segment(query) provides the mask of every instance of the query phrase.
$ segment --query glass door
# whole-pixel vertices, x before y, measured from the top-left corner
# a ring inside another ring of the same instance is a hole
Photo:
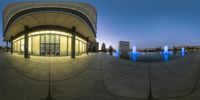
[[[50,46],[50,50],[48,51],[50,51],[49,55],[51,56],[55,56],[55,48],[54,43],[50,43],[49,46]]]
[[[43,56],[59,56],[60,54],[60,49],[59,36],[57,35],[41,35],[41,41],[40,50],[40,54]]]
[[[60,55],[60,46],[57,42],[55,45],[55,55],[58,56]]]
[[[46,54],[45,43],[41,43],[40,48],[40,54],[41,56],[45,56]]]
[[[51,54],[50,51],[50,44],[49,43],[45,43],[45,48],[46,54],[44,54],[49,56]]]

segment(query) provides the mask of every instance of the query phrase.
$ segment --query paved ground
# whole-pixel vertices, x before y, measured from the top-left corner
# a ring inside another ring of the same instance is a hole
[[[143,100],[149,97],[150,91],[156,100],[200,100],[200,84],[199,80],[200,66],[200,54],[195,54],[182,58],[165,62],[141,63],[137,62],[137,63],[115,58],[106,54],[100,53],[95,53],[93,54],[80,56],[75,59],[71,59],[70,57],[43,57],[31,56],[31,59],[25,59],[21,56],[16,54],[0,54],[0,100],[39,100],[43,99],[48,95],[49,85],[49,78],[50,80],[50,90],[52,97],[56,100]]]

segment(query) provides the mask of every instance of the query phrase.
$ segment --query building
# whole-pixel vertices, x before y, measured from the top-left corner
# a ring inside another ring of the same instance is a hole
[[[147,48],[141,49],[138,51],[143,52],[159,52],[163,51],[161,47],[156,47],[158,48]]]
[[[173,51],[181,51],[182,47],[183,49],[184,47],[186,52],[191,52],[200,51],[200,46],[174,46],[173,49]]]
[[[23,2],[19,3],[10,4],[6,6],[3,12],[3,25],[4,41],[11,42],[11,53],[16,53],[23,54],[26,59],[29,55],[46,56],[70,56],[73,58],[78,55],[80,55],[90,51],[89,47],[94,49],[95,45],[90,45],[96,43],[96,39],[97,15],[96,9],[92,6],[88,4],[83,3],[71,2]]]
[[[119,41],[118,46],[119,44],[119,49],[121,53],[128,53],[130,50],[130,42],[126,41]]]
[[[97,52],[99,48],[99,42],[91,42],[90,45],[89,51],[92,52]]]

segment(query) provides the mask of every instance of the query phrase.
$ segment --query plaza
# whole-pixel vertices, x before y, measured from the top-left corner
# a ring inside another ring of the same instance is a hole
[[[0,26],[2,26],[1,32],[3,37],[0,37],[0,100],[199,100],[200,96],[200,59],[199,22],[198,13],[200,8],[197,2],[174,2],[173,0],[157,1],[153,2],[148,0],[137,2],[133,0],[121,1],[115,1],[111,4],[106,0],[91,0],[90,2],[78,0],[74,0],[74,2],[66,1],[43,1],[21,0],[21,2],[14,0],[3,0],[0,9],[2,12]],[[102,50],[99,49],[99,43],[102,43]],[[118,40],[119,46],[115,47]]]
[[[148,99],[150,92],[155,100],[198,100],[200,97],[199,95],[200,91],[199,75],[200,61],[200,57],[199,53],[192,54],[185,57],[174,60],[170,60],[165,62],[131,62],[127,60],[119,59],[109,55],[102,53],[92,53],[88,55],[84,54],[79,56],[75,59],[71,59],[70,57],[49,57],[31,56],[31,59],[24,59],[22,55],[6,53],[1,53],[0,56],[0,99],[3,100],[37,100],[44,99],[48,95],[49,87],[50,87],[51,96],[56,100],[64,100],[68,99],[73,100],[143,100]]]

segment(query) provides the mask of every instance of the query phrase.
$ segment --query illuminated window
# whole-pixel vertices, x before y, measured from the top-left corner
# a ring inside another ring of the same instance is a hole
[[[37,55],[55,55],[53,56],[60,55],[71,55],[72,43],[72,35],[66,32],[51,30],[44,30],[42,31],[37,31],[33,32],[28,35],[29,37],[28,41],[29,41],[28,45],[29,51],[30,54]],[[75,46],[76,52],[75,50],[76,55],[81,55],[79,54],[85,53],[86,49],[86,41],[83,39],[77,36],[76,35]],[[16,38],[13,42],[13,46],[14,52],[23,53],[24,51],[24,36],[23,36]]]

